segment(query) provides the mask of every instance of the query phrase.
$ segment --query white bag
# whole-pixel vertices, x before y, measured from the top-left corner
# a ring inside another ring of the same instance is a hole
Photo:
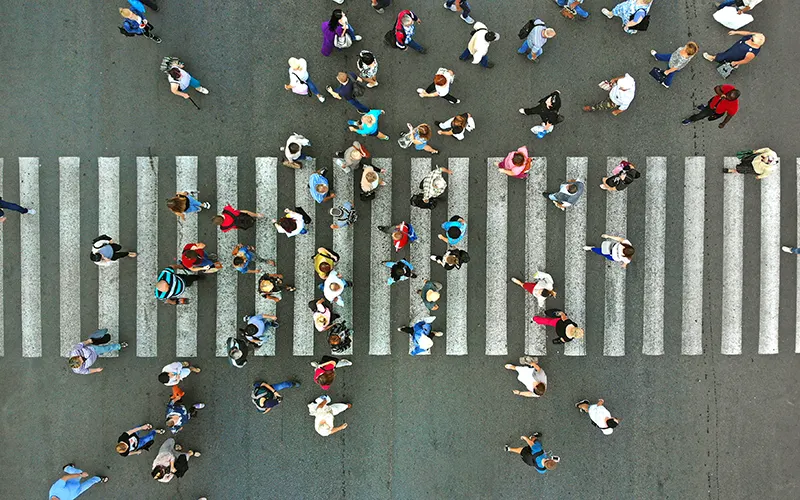
[[[600,88],[606,91],[610,91],[612,87],[612,85],[609,80],[605,80],[601,82],[598,85]]]
[[[737,30],[753,21],[754,19],[752,15],[746,13],[738,14],[737,7],[729,6],[715,12],[713,16],[715,20],[724,26],[732,30]]]
[[[335,36],[334,41],[334,47],[341,49],[349,48],[352,44],[352,40],[349,34],[349,32],[345,31],[342,36]]]

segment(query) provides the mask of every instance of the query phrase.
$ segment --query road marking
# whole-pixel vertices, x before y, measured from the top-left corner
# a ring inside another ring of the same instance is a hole
[[[723,255],[721,353],[728,355],[737,355],[742,353],[742,337],[743,249],[743,213],[744,191],[744,176],[736,174],[725,174],[723,178],[724,187],[723,204]],[[738,163],[738,159],[734,157],[725,157],[724,166],[729,169],[735,168]]]
[[[99,211],[98,228],[98,235],[105,234],[117,241],[120,236],[119,222],[120,210],[120,161],[118,157],[100,157],[98,161],[98,179],[99,183],[98,196]],[[112,338],[111,343],[119,341],[119,261],[109,266],[98,266],[98,327],[107,329]],[[111,351],[104,356],[110,357],[118,357],[118,351]]]
[[[278,214],[277,199],[277,157],[256,157],[255,161],[256,203],[256,212],[265,214],[265,219],[256,224],[256,248],[259,254],[265,258],[274,259],[278,265],[276,273],[282,273],[283,264],[277,261],[277,234],[273,226],[267,222]],[[258,283],[260,276],[256,276],[255,283],[255,314],[276,315],[276,302],[261,297],[259,292]],[[272,332],[263,343],[261,347],[255,350],[255,356],[274,356],[276,351],[276,337],[279,330],[272,328]],[[281,299],[283,300],[291,297],[290,293],[283,292]]]
[[[666,193],[667,177],[667,157],[648,157],[646,171],[645,242],[644,269],[643,336],[642,353],[646,355],[664,355],[664,290],[665,274],[664,270],[665,256]]]
[[[176,306],[176,357],[197,357],[197,351],[198,309],[198,288],[201,283],[196,283],[189,287],[185,288],[183,296],[189,303]],[[197,192],[198,176],[198,158],[194,156],[176,156],[176,192]],[[198,213],[185,214],[186,221],[176,217],[176,232],[177,257],[180,261],[184,246],[189,243],[195,243],[198,239]],[[222,250],[218,249],[218,255],[222,255]],[[214,213],[221,213],[221,206],[219,211]]]
[[[80,255],[81,251],[80,236],[80,159],[76,157],[59,157],[59,279],[60,355],[66,358],[74,345],[81,341],[80,296]]]
[[[506,298],[508,290],[507,251],[507,196],[508,176],[498,171],[496,164],[504,159],[497,157],[487,159],[487,174],[486,197],[487,202],[486,239],[486,343],[485,354],[490,355],[507,355],[507,307]]]
[[[604,356],[625,356],[625,335],[626,275],[627,271],[618,262],[606,261],[605,288]],[[627,238],[627,190],[619,192],[607,192],[606,234]],[[607,158],[607,176],[624,158],[612,158]]]
[[[293,343],[293,356],[312,356],[314,352],[314,328],[308,305],[315,297],[315,272],[313,264],[313,257],[316,251],[315,240],[315,226],[321,221],[314,221],[314,225],[307,225],[308,233],[294,237],[295,249],[295,267],[294,318]],[[315,212],[316,206],[309,189],[309,173],[316,170],[315,160],[307,160],[304,167],[295,171],[295,205],[301,207],[312,217]]]
[[[218,229],[217,254],[226,266],[216,273],[217,283],[216,349],[216,356],[222,357],[227,356],[227,338],[235,335],[237,331],[237,325],[242,318],[238,318],[237,297],[239,273],[232,266],[231,251],[238,242],[238,230],[232,230],[226,233]],[[223,208],[228,204],[237,209],[238,200],[237,196],[238,184],[238,157],[230,157],[220,156],[216,158],[217,180],[217,214],[222,213]],[[203,286],[199,282],[193,286]]]
[[[345,280],[353,282],[353,233],[354,229],[351,225],[342,229],[333,230],[333,248],[341,257],[336,267]],[[341,206],[348,200],[355,206],[353,183],[353,173],[346,172],[341,168],[332,163],[333,190],[336,195],[330,206]],[[349,327],[353,328],[353,307],[354,293],[350,287],[346,287],[342,297],[345,305],[339,308],[341,317]],[[352,346],[340,354],[349,356],[354,351]],[[352,339],[353,345],[356,339]]]
[[[565,236],[565,269],[564,300],[566,312],[570,318],[578,324],[580,328],[585,328],[586,272],[586,252],[581,248],[587,243],[586,234],[588,195],[590,188],[587,180],[588,170],[588,157],[567,157],[566,175],[567,179],[575,179],[584,181],[585,185],[584,193],[577,203],[566,210]],[[564,344],[564,355],[571,356],[586,356],[586,338],[580,338]]]
[[[547,210],[559,210],[541,195],[547,190],[547,159],[542,157],[533,160],[526,186],[526,234],[525,241],[526,275],[521,281],[527,281],[539,270],[546,271]],[[538,301],[536,297],[525,292],[525,305],[526,311],[525,354],[538,356],[546,354],[546,332],[544,326],[532,322],[531,318],[539,312]],[[559,292],[558,287],[553,287]]]
[[[389,355],[391,351],[391,298],[390,287],[387,283],[387,269],[381,262],[393,260],[391,243],[386,240],[386,235],[377,229],[377,225],[388,226],[392,224],[392,201],[391,158],[375,158],[372,163],[374,167],[384,170],[380,175],[381,179],[386,182],[387,186],[379,187],[374,198],[371,202],[370,235],[370,298],[369,355]]]
[[[409,311],[410,325],[414,324],[430,314],[420,298],[416,292],[417,288],[416,284],[425,279],[430,279],[431,233],[431,210],[420,209],[411,205],[410,212],[410,223],[419,239],[415,242],[409,244],[409,260],[414,267],[414,271],[418,278],[407,283],[409,291],[410,304]],[[412,195],[420,192],[419,183],[432,170],[430,158],[411,158],[411,175],[410,179]],[[396,261],[401,258],[401,252],[396,252],[392,259]],[[391,245],[391,241],[384,234],[383,240],[387,245]],[[441,322],[432,329],[437,330],[441,329]],[[409,337],[409,354],[413,346]],[[446,173],[445,175],[449,185],[451,180]],[[402,284],[395,284],[394,286],[402,286]],[[444,333],[447,335],[447,328]]]
[[[705,186],[705,159],[701,157],[685,157],[684,195],[684,226],[682,304],[682,334],[681,353],[685,355],[700,355],[703,351],[703,327],[704,237],[705,206],[704,202]]]
[[[138,357],[155,357],[157,353],[157,310],[158,304],[153,295],[153,283],[158,273],[158,158],[148,157],[137,157],[137,232],[136,253],[137,283],[136,352]]]
[[[446,355],[466,355],[468,351],[467,337],[468,279],[469,264],[458,270],[454,270],[446,273],[446,302],[447,306],[446,315]],[[457,214],[466,220],[469,226],[468,202],[469,196],[469,158],[449,158],[448,163],[448,169],[454,173],[448,177],[448,208],[447,219]],[[468,252],[469,227],[463,239],[456,247]],[[434,232],[444,233],[439,226]],[[421,297],[416,297],[416,301],[421,301]],[[411,290],[415,291],[417,287],[413,286]]]
[[[761,258],[760,274],[761,278],[759,328],[759,343],[758,350],[759,354],[777,354],[779,349],[778,342],[779,324],[780,288],[780,230],[780,167],[776,166],[771,174],[760,181],[761,187]]]

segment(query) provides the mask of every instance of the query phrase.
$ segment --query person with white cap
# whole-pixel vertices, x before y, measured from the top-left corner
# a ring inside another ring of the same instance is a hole
[[[386,186],[387,182],[381,179],[380,174],[382,174],[386,171],[370,165],[362,165],[362,174],[360,182],[360,198],[364,201],[368,201],[375,197],[376,191],[379,186]]]
[[[283,86],[286,90],[290,90],[294,93],[300,95],[309,96],[314,95],[318,98],[320,102],[325,102],[325,97],[319,91],[317,87],[310,78],[307,68],[307,63],[305,59],[292,57],[288,60],[289,68],[289,84]]]
[[[600,87],[609,91],[609,96],[602,101],[594,105],[587,105],[583,107],[583,111],[588,112],[604,110],[612,110],[612,114],[616,116],[628,109],[634,98],[635,94],[635,79],[627,73],[623,76],[617,77],[607,81],[601,82]]]

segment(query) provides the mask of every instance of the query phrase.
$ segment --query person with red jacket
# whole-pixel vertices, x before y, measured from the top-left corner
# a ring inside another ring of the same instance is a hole
[[[392,227],[386,226],[378,226],[378,229],[383,232],[392,236],[393,244],[395,251],[399,251],[407,245],[407,244],[412,243],[417,240],[417,236],[412,226],[404,221]]]
[[[410,10],[403,10],[398,14],[394,29],[395,44],[398,49],[405,50],[410,47],[422,54],[427,51],[413,39],[415,31],[415,25],[422,22],[417,15]]]
[[[723,128],[738,111],[739,107],[738,99],[740,95],[740,91],[730,84],[716,86],[714,89],[716,95],[709,100],[707,104],[698,106],[698,112],[682,121],[684,125],[701,120],[706,117],[710,121],[716,120],[725,115],[724,119],[719,125],[719,129]]]
[[[248,229],[254,226],[256,218],[263,218],[264,214],[252,212],[247,210],[238,210],[227,204],[223,209],[222,214],[213,217],[212,222],[216,225],[220,226],[221,232],[227,232],[233,229]]]
[[[184,246],[181,256],[181,264],[187,271],[210,273],[217,272],[222,266],[221,262],[216,262],[207,256],[205,251],[206,245],[200,242],[189,243]]]

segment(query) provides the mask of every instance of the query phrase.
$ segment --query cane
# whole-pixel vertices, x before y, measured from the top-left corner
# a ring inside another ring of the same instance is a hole
[[[188,98],[197,109],[200,110],[199,106],[195,103],[191,97],[191,96]]]

